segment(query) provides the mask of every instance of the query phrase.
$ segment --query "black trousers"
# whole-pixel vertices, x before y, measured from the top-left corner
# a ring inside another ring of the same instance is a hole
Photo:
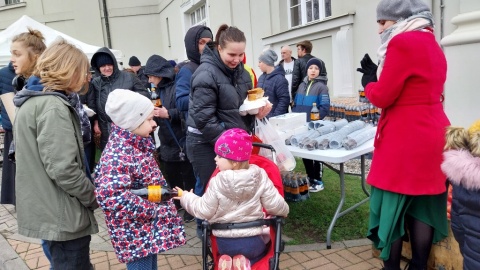
[[[308,159],[302,159],[304,164],[305,169],[308,177],[309,177],[310,181],[312,184],[314,179],[322,181],[322,176],[323,164],[319,161],[312,160]]]
[[[13,139],[13,132],[11,131],[5,130],[4,139],[3,163],[2,174],[2,178],[0,200],[0,204],[11,204],[16,205],[15,186],[15,174],[16,166],[13,162],[8,159],[8,151],[11,143]]]

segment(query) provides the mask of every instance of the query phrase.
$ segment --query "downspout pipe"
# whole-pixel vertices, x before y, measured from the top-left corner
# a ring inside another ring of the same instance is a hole
[[[107,5],[107,0],[102,0],[104,17],[105,27],[105,29],[107,37],[107,46],[108,48],[112,48],[110,30],[109,21],[109,17]]]

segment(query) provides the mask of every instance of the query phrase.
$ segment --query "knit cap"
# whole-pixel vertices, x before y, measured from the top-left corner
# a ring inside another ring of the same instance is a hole
[[[96,57],[96,64],[98,68],[99,68],[105,65],[113,65],[113,60],[111,56],[109,54],[105,53],[99,53]]]
[[[224,132],[218,139],[215,144],[215,153],[219,156],[230,160],[237,161],[248,161],[250,158],[252,150],[252,138],[245,130],[238,128],[233,128]]]
[[[430,11],[429,7],[425,3],[423,0],[381,0],[377,7],[377,20],[383,20],[398,21],[402,19],[405,19],[415,14],[425,11]]]
[[[319,68],[320,74],[322,70],[322,64],[318,58],[310,58],[312,59],[308,60],[306,68],[308,70],[311,65],[315,65]]]
[[[132,67],[133,66],[141,66],[141,62],[140,61],[136,56],[131,56],[133,57],[130,57],[128,65]]]
[[[267,49],[259,56],[259,60],[269,66],[274,66],[278,58],[278,55],[273,50],[269,49]]]
[[[106,113],[115,124],[120,127],[127,130],[132,131],[139,127],[147,118],[154,109],[151,100],[142,95],[130,90],[124,89],[114,89],[108,96],[105,108]]]
[[[199,37],[200,38],[208,38],[213,39],[213,35],[210,29],[211,28],[207,28],[203,30]]]

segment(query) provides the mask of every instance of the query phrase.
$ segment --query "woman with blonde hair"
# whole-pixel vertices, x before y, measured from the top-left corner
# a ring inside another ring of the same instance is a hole
[[[9,65],[14,72],[14,74],[9,75],[11,71],[8,72],[8,75],[1,71],[1,80],[7,82],[1,87],[2,103],[1,113],[2,119],[2,125],[5,130],[4,147],[8,152],[13,139],[12,125],[13,121],[13,116],[9,115],[5,106],[13,108],[13,92],[21,90],[23,88],[25,80],[32,75],[37,60],[40,55],[46,48],[43,35],[40,31],[29,28],[27,32],[21,33],[13,37],[11,47],[11,61]],[[3,160],[0,204],[16,204],[15,195],[15,164],[5,154]],[[12,87],[12,80],[15,76],[15,85]]]
[[[35,72],[26,85],[14,98],[14,103],[18,107],[14,129],[16,145],[17,177],[17,220],[19,233],[28,237],[44,239],[51,254],[53,269],[91,269],[89,254],[90,235],[98,232],[98,226],[92,211],[98,207],[94,194],[94,186],[85,173],[85,163],[80,123],[77,113],[68,100],[68,95],[79,92],[86,82],[89,66],[87,57],[81,50],[62,39],[50,45],[38,59]]]

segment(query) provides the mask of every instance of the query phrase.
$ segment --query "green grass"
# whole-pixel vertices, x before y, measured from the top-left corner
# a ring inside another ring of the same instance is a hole
[[[325,188],[324,190],[316,193],[310,193],[310,199],[302,202],[289,202],[290,212],[285,224],[283,234],[293,240],[287,241],[287,245],[306,244],[325,242],[328,228],[340,200],[340,183],[338,174],[325,167],[324,168],[323,180]],[[367,232],[369,208],[368,202],[358,208],[339,218],[334,226],[331,237],[331,241],[338,241],[364,238]],[[360,177],[356,176],[346,175],[345,180],[346,199],[342,210],[344,210],[365,198],[366,196],[362,190]],[[297,165],[295,171],[305,172],[302,160],[297,158]],[[366,190],[370,190],[369,186]]]

